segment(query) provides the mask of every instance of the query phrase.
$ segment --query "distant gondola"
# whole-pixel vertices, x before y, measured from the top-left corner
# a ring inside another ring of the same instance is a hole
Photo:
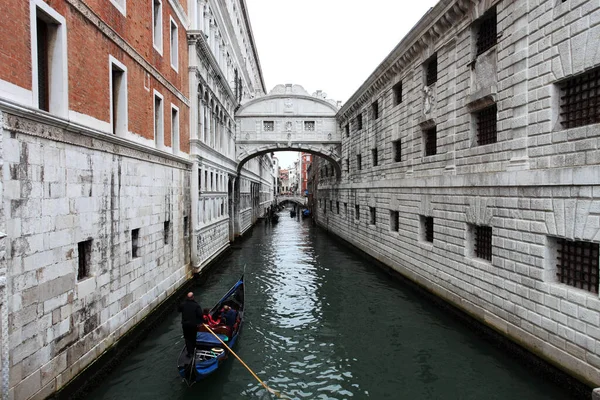
[[[279,222],[279,215],[277,214],[273,214],[271,217],[271,221],[274,225],[275,224]]]
[[[188,357],[185,344],[178,359],[177,366],[179,373],[189,385],[201,380],[216,371],[223,361],[228,358],[228,350],[202,325],[197,332],[195,353]],[[242,327],[245,297],[243,275],[238,281],[209,312],[210,321],[220,321],[215,324],[209,323],[213,332],[225,343],[231,348],[235,345]],[[221,311],[224,306],[229,306],[236,314],[234,324],[221,323]]]

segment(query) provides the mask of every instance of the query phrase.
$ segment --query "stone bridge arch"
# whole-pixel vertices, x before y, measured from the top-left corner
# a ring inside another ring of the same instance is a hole
[[[238,173],[246,162],[252,158],[265,154],[278,151],[296,151],[305,152],[317,155],[329,161],[333,165],[337,177],[341,177],[341,132],[338,128],[335,117],[338,110],[338,105],[335,101],[326,99],[326,95],[319,91],[311,95],[299,85],[277,85],[268,95],[251,100],[240,107],[236,113],[237,126],[236,137],[236,160],[238,164]]]

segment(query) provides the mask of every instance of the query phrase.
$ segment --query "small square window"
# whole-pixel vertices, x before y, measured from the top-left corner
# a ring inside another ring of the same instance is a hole
[[[379,118],[379,112],[378,101],[376,101],[372,103],[371,107],[373,119],[375,120]]]
[[[91,259],[92,245],[92,240],[86,240],[78,243],[78,268],[77,279],[78,281],[86,278],[90,276]]]
[[[473,237],[473,253],[475,257],[490,261],[492,260],[492,227],[486,226],[481,226],[473,225],[471,229]]]
[[[139,241],[139,233],[140,229],[139,228],[131,230],[131,234],[132,246],[131,248],[132,258],[136,258],[140,256]]]
[[[356,118],[357,130],[362,130],[363,126],[362,125],[362,114],[359,114]]]
[[[402,81],[400,81],[393,86],[392,91],[393,89],[394,102],[394,106],[395,106],[399,104],[403,101],[402,92]]]
[[[314,132],[315,130],[315,121],[304,121],[304,130],[307,131]]]
[[[590,242],[578,241],[574,241],[563,239],[555,239],[557,252],[556,255],[556,275],[559,282],[597,294],[599,290],[599,281],[598,277],[599,267],[599,244]]]
[[[371,149],[372,157],[373,166],[378,166],[378,152],[377,148]]]
[[[477,145],[484,145],[498,142],[497,141],[497,106],[495,104],[476,113],[475,116],[477,128]]]
[[[570,128],[600,123],[600,67],[585,73],[577,75],[559,84],[560,92],[560,112],[561,124],[563,128]]]
[[[263,131],[266,132],[273,132],[274,130],[274,121],[263,121]]]
[[[355,207],[355,218],[356,220],[360,220],[360,208],[358,204],[356,204]]]
[[[437,130],[435,126],[428,129],[423,130],[424,153],[425,156],[431,156],[437,154]]]
[[[375,225],[376,223],[376,208],[374,207],[369,207],[370,219],[370,223],[371,225]]]
[[[401,160],[401,140],[399,139],[392,142],[394,163],[395,162],[400,162]]]
[[[163,237],[164,243],[165,245],[169,244],[170,240],[171,232],[170,233],[171,227],[170,221],[164,221],[163,232]]]
[[[422,240],[433,243],[434,235],[434,224],[433,217],[427,216],[420,216],[421,225],[422,229]]]
[[[399,230],[399,212],[397,211],[390,211],[390,230],[396,232],[400,231]]]
[[[425,64],[426,82],[426,86],[430,86],[434,84],[437,80],[437,69],[438,65],[437,60],[437,54],[436,54],[430,58]]]
[[[346,123],[345,128],[346,137],[350,137],[350,127],[348,123],[347,125]]]
[[[362,169],[362,158],[361,154],[358,154],[357,157],[357,169],[360,170]]]
[[[477,40],[476,45],[477,51],[476,55],[478,56],[497,44],[497,20],[495,6],[483,15],[478,22],[477,33]]]

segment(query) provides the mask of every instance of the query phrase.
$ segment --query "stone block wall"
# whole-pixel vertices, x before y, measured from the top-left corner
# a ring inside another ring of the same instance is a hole
[[[128,145],[94,132],[74,132],[62,127],[10,113],[3,113],[4,210],[7,216],[8,292],[8,333],[10,341],[10,394],[14,399],[43,398],[65,384],[180,286],[186,280],[189,255],[188,235],[190,208],[190,163],[182,159]],[[86,250],[78,244],[91,240]]]
[[[442,0],[405,38],[337,114],[343,132],[341,180],[320,173],[316,218],[318,223],[453,304],[591,386],[600,386],[600,303],[597,279],[590,289],[562,282],[556,273],[560,242],[600,244],[600,124],[594,123],[568,129],[561,114],[561,87],[564,81],[600,67],[597,49],[600,34],[600,4],[590,1],[539,2],[483,1],[475,2]],[[496,19],[497,43],[479,55],[475,52],[480,23],[493,12]],[[496,105],[496,137],[491,144],[479,144],[478,123],[481,111]],[[478,227],[491,229],[491,254],[488,260],[478,252]],[[425,130],[436,127],[435,155],[425,154]],[[427,85],[427,65],[437,59],[437,80]],[[394,89],[401,82],[403,98],[398,103]],[[318,168],[326,168],[328,163],[321,161]]]

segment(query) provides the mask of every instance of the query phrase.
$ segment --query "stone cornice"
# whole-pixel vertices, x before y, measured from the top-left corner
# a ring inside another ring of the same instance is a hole
[[[474,0],[440,0],[435,6],[426,13],[381,63],[369,77],[350,98],[339,111],[337,115],[339,120],[346,121],[359,109],[370,100],[372,96],[384,88],[398,74],[418,58],[427,47],[432,46],[446,32],[451,28],[454,22],[462,18],[468,11]]]
[[[90,7],[81,0],[65,0],[103,34],[107,37],[120,48],[143,68],[174,95],[187,106],[190,107],[190,100],[177,88],[169,81],[152,65],[127,42],[95,13]]]
[[[34,122],[58,128],[79,136],[82,135],[96,141],[104,142],[116,146],[112,148],[109,146],[103,148],[90,142],[82,143],[77,143],[67,138],[61,138],[60,135],[56,135],[49,131],[37,132],[32,132],[24,130],[17,130],[7,125],[5,129],[12,131],[17,131],[24,134],[42,137],[50,140],[88,147],[100,151],[111,152],[117,154],[150,162],[164,164],[167,159],[172,166],[178,166],[187,169],[191,168],[192,162],[188,158],[179,156],[154,148],[125,139],[118,136],[105,133],[74,122],[69,121],[45,112],[13,103],[0,98],[0,111],[4,111],[8,114],[25,118]]]

